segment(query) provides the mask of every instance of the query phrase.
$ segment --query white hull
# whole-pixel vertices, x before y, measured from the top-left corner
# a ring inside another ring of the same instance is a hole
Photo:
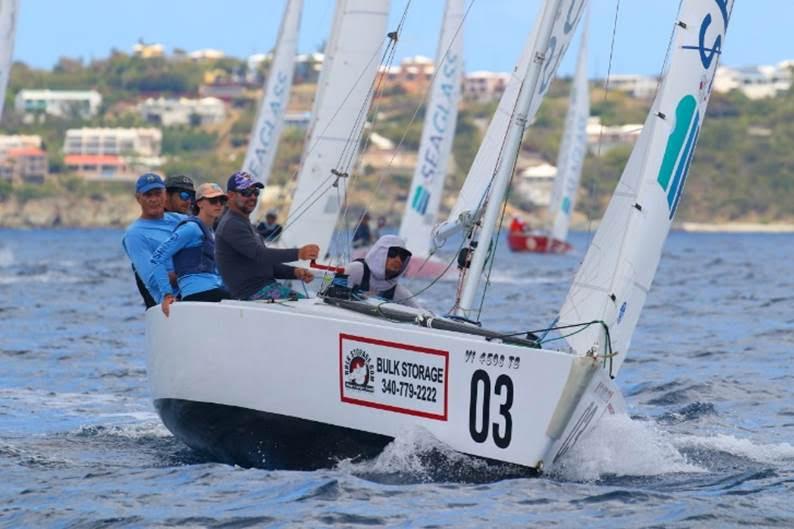
[[[598,359],[489,341],[480,336],[391,322],[310,299],[276,304],[233,301],[218,303],[181,302],[174,305],[168,320],[157,307],[146,312],[148,371],[153,398],[166,426],[186,443],[226,462],[270,468],[315,468],[333,465],[337,459],[375,456],[392,438],[421,427],[456,451],[541,470],[566,450],[605,412],[623,412],[623,399]]]

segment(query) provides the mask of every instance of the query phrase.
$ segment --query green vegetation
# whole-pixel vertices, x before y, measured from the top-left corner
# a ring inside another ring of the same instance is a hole
[[[39,134],[44,140],[53,181],[41,186],[13,186],[0,182],[0,200],[13,195],[26,199],[62,192],[78,194],[128,192],[128,183],[103,188],[94,183],[89,186],[66,172],[62,151],[64,134],[68,128],[149,126],[135,111],[134,103],[147,96],[195,97],[206,73],[234,76],[243,70],[244,62],[230,58],[199,62],[158,58],[144,59],[115,51],[109,57],[87,63],[64,58],[50,71],[36,70],[17,62],[13,67],[1,130],[6,134]],[[712,222],[739,220],[761,222],[794,221],[794,90],[774,98],[752,101],[737,92],[713,95],[677,220]],[[196,123],[179,127],[163,127],[162,151],[168,162],[160,169],[164,175],[182,173],[203,181],[220,181],[241,166],[256,111],[254,100],[234,103],[226,123],[211,127],[200,127]],[[21,88],[96,89],[104,96],[99,115],[84,121],[76,114],[63,119],[48,118],[35,123],[26,123],[12,111],[14,97]],[[420,97],[392,88],[374,103],[370,118],[373,131],[400,145],[405,152],[415,151],[420,140],[425,109]],[[556,81],[525,139],[523,155],[542,159],[554,165],[568,102],[569,79]],[[587,155],[578,209],[598,219],[630,154],[630,147],[618,147],[599,157]],[[465,103],[458,115],[458,126],[453,148],[455,163],[453,175],[447,179],[447,194],[456,194],[473,160],[497,102]],[[591,112],[606,125],[644,122],[650,102],[598,86],[591,90]],[[360,189],[396,209],[395,202],[406,195],[409,173],[368,165],[356,179]],[[271,180],[274,184],[288,184],[297,172],[303,150],[304,130],[286,128],[281,140]],[[313,85],[296,84],[292,100],[293,108],[307,110],[311,106]],[[369,200],[365,194],[356,199]]]

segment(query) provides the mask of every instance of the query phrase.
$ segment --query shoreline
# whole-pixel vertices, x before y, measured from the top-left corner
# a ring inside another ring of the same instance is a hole
[[[682,222],[673,225],[672,230],[697,233],[794,233],[794,223],[786,223],[782,222],[768,223],[740,222],[718,223]]]

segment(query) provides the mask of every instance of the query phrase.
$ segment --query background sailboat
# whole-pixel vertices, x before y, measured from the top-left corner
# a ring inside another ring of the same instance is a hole
[[[0,0],[0,116],[1,118],[5,99],[5,94],[11,71],[15,36],[16,20],[18,5],[17,0]]]
[[[575,74],[572,83],[564,130],[557,162],[557,172],[547,213],[547,225],[546,229],[529,231],[524,223],[515,218],[511,225],[507,236],[508,247],[514,251],[522,251],[560,253],[568,251],[571,247],[567,240],[567,236],[579,186],[582,168],[587,148],[587,135],[586,130],[589,113],[589,89],[587,69],[587,29],[588,25],[586,21],[583,29]]]
[[[447,0],[435,62],[436,68],[429,99],[415,168],[399,232],[412,254],[406,276],[434,278],[444,274],[448,263],[430,257],[432,246],[432,231],[437,219],[455,133],[463,73],[463,40],[464,0]]]
[[[273,58],[256,119],[254,123],[242,169],[252,175],[256,181],[266,185],[270,175],[282,129],[294,73],[298,36],[303,0],[288,0],[280,27]],[[250,217],[253,222],[257,219],[260,201]]]

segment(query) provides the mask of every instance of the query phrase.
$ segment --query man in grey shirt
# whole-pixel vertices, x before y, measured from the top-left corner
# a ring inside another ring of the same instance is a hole
[[[251,176],[244,172],[238,172],[229,177],[227,184],[228,209],[221,219],[215,231],[215,243],[216,261],[224,283],[234,298],[249,300],[272,299],[283,299],[296,296],[295,292],[275,279],[298,279],[308,283],[314,278],[310,270],[286,265],[285,263],[301,260],[316,259],[320,248],[315,244],[306,245],[300,248],[284,249],[267,248],[264,244],[263,240],[249,220],[250,213],[255,209],[262,184],[253,180]]]

